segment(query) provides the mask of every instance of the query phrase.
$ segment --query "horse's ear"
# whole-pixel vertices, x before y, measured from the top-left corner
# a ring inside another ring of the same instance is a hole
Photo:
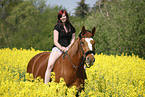
[[[85,33],[85,27],[83,25],[82,29],[81,33],[82,31],[82,35],[86,34]]]
[[[94,26],[91,32],[93,35],[93,37],[96,31],[96,28]]]

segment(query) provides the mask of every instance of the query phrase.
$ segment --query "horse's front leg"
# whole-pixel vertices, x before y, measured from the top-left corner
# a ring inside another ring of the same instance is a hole
[[[79,93],[81,93],[81,91],[84,91],[84,84],[79,84],[81,85],[77,86],[77,90],[76,97],[79,97]]]
[[[70,86],[69,85],[70,89],[72,86],[76,86],[77,88],[77,90],[76,97],[78,97],[80,92],[83,90],[84,90],[84,80],[80,78],[77,78],[75,82]]]

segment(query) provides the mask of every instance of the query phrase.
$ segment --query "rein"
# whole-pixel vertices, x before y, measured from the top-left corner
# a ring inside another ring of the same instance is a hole
[[[77,68],[81,66],[85,60],[84,56],[83,59],[80,65],[79,66],[75,66],[72,62],[67,52],[64,52],[64,56],[63,57],[66,55],[67,55],[71,63],[74,68]]]

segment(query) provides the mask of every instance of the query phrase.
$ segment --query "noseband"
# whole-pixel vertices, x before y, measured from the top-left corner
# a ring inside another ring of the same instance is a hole
[[[93,53],[91,54],[95,55],[95,52],[91,50],[90,50],[85,53],[86,57],[87,55]]]

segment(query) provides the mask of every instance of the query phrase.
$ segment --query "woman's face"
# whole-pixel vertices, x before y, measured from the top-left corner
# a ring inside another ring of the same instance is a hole
[[[66,22],[67,18],[65,14],[63,13],[61,18],[59,19],[63,22],[62,23]]]

